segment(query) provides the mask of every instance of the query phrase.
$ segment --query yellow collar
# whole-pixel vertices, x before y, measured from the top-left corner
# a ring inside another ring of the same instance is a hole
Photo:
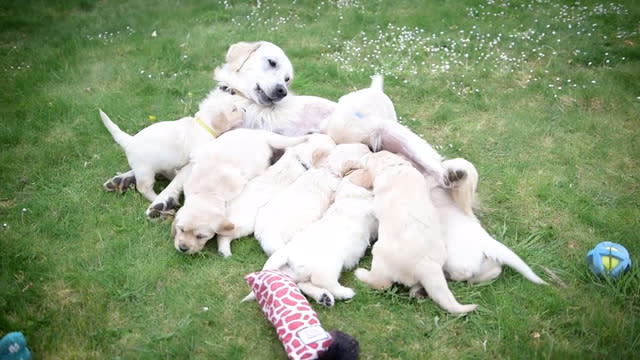
[[[199,117],[196,117],[195,119],[196,123],[197,123],[214,137],[218,137],[218,134],[210,127]]]

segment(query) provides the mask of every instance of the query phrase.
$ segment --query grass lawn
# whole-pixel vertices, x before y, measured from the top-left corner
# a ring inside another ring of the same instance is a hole
[[[510,269],[487,285],[450,284],[460,303],[479,303],[479,310],[462,317],[447,315],[432,302],[410,300],[406,288],[396,287],[382,293],[367,289],[350,272],[343,275],[344,284],[355,288],[357,296],[330,309],[314,305],[326,329],[342,329],[360,339],[362,359],[575,358],[634,358],[640,350],[640,272],[636,267],[615,283],[589,274],[584,255],[598,242],[608,240],[625,244],[637,265],[640,252],[640,7],[639,1],[471,0],[409,1],[351,0],[247,2],[227,0],[91,1],[7,1],[0,3],[0,225],[0,336],[17,329],[25,333],[36,359],[278,359],[285,357],[274,331],[255,303],[238,303],[248,290],[242,275],[260,268],[266,258],[252,237],[234,241],[232,258],[222,259],[211,242],[199,256],[183,256],[172,247],[169,222],[156,223],[145,220],[146,200],[135,191],[120,195],[105,192],[100,185],[117,172],[129,169],[124,155],[101,124],[97,109],[102,108],[127,132],[134,133],[156,120],[171,120],[194,113],[198,103],[213,86],[212,69],[222,62],[228,45],[238,41],[269,40],[283,47],[295,67],[294,92],[336,99],[350,91],[367,86],[374,72],[385,73],[385,88],[403,122],[448,157],[464,157],[475,163],[480,173],[481,220],[494,236],[515,250],[551,287],[535,286]],[[369,253],[360,264],[369,267]]]

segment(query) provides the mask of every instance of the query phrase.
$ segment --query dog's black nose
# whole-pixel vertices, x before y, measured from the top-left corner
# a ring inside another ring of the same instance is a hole
[[[179,245],[178,247],[181,252],[185,252],[189,250],[189,248],[183,245]]]
[[[277,85],[274,89],[271,97],[275,100],[280,100],[286,96],[287,94],[287,88],[282,85]]]

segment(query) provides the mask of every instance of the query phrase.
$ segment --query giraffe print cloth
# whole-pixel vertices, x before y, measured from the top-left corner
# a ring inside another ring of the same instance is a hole
[[[317,315],[291,278],[283,272],[272,270],[265,270],[246,275],[245,277],[265,315],[274,326],[290,360],[315,359],[328,348],[332,341],[331,335],[321,327]]]

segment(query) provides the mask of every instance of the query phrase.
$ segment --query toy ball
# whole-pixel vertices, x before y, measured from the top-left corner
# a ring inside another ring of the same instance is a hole
[[[629,270],[631,266],[631,261],[629,253],[622,245],[611,242],[601,242],[588,252],[587,257],[587,261],[591,271],[597,275],[608,275],[614,278]]]
[[[5,335],[0,341],[0,360],[27,360],[31,359],[31,355],[30,351],[27,347],[26,340],[24,336],[21,332],[12,332]]]

